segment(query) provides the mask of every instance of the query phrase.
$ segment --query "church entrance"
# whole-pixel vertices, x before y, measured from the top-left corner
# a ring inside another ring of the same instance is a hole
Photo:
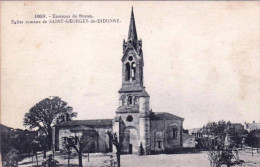
[[[123,153],[131,154],[133,153],[137,153],[138,151],[138,134],[136,129],[132,127],[127,127],[124,131],[123,150],[122,148]]]
[[[132,154],[132,144],[129,144],[129,154]]]

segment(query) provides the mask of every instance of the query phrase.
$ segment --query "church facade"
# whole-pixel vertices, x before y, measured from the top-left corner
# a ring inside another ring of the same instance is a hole
[[[75,120],[69,121],[56,125],[53,129],[53,142],[55,145],[56,150],[62,149],[62,137],[66,137],[77,134],[84,135],[84,130],[87,129],[93,132],[93,142],[91,148],[94,152],[108,152],[113,150],[111,142],[107,134],[108,131],[116,133],[120,141],[123,144],[122,153],[137,153],[140,146],[142,144],[147,154],[153,153],[173,151],[177,149],[181,149],[183,144],[182,134],[183,128],[183,123],[184,119],[175,115],[168,113],[152,112],[149,101],[150,97],[146,90],[145,90],[143,78],[144,58],[142,48],[142,40],[138,39],[134,15],[133,8],[132,10],[128,34],[128,38],[123,41],[123,54],[121,59],[122,67],[122,85],[119,91],[119,105],[116,111],[116,115],[114,119],[84,120]]]

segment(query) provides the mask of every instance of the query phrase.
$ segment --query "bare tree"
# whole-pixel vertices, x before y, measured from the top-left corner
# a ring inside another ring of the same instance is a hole
[[[79,161],[79,167],[83,167],[82,158],[83,152],[88,144],[93,141],[93,138],[90,137],[86,135],[81,135],[83,136],[79,137],[75,135],[74,137],[65,137],[64,140],[65,147],[70,148],[72,148],[77,152]]]
[[[123,136],[121,136],[121,139],[117,137],[116,133],[111,133],[109,130],[107,133],[109,136],[110,140],[112,140],[112,142],[115,147],[117,151],[116,153],[117,159],[117,166],[120,167],[120,159],[121,151],[123,147],[123,143],[122,145],[123,140]]]
[[[67,139],[69,138],[66,137],[62,137],[62,144],[63,148],[66,152],[68,156],[68,167],[70,167],[70,156],[72,152],[71,149],[72,147],[67,143]]]
[[[36,157],[36,162],[38,167],[38,158],[37,151],[39,151],[40,145],[40,141],[34,140],[33,140],[31,144],[31,146],[32,150]]]

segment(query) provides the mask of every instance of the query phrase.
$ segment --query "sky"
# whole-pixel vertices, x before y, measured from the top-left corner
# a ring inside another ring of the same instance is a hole
[[[127,37],[130,18],[131,8],[133,5],[138,36],[143,41],[144,65],[144,84],[150,96],[150,108],[155,112],[168,112],[184,118],[184,128],[187,129],[200,127],[209,121],[228,120],[235,123],[240,123],[256,121],[260,123],[260,2],[154,2],[71,2],[1,2],[1,95],[1,123],[14,128],[24,128],[22,122],[25,113],[38,102],[49,96],[59,96],[78,113],[77,119],[93,119],[114,118],[119,102],[118,90],[121,86],[121,63],[123,39]],[[94,18],[107,19],[120,19],[120,23],[66,24],[11,24],[11,20],[34,20],[34,14],[44,14],[48,15],[57,14],[92,14]]]

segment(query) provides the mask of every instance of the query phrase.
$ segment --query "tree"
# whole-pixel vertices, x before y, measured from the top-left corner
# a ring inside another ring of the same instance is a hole
[[[19,155],[18,158],[20,159],[25,156],[27,156],[24,154],[28,154],[29,157],[31,151],[30,145],[37,134],[35,131],[31,131],[18,129],[13,129],[7,132],[2,132],[0,136],[1,136],[1,153],[2,159],[6,159],[5,158],[9,159],[8,155],[7,154],[9,151],[9,154],[13,152],[10,150],[16,150],[17,155]]]
[[[236,136],[234,134],[234,129],[230,128],[231,123],[230,122],[226,122],[222,120],[222,121],[215,122],[211,122],[203,126],[202,131],[202,132],[204,136],[201,140],[203,147],[207,149],[208,157],[209,158],[211,167],[219,167],[223,164],[225,164],[229,166],[234,162],[231,162],[231,160],[234,156],[233,151],[232,153],[234,146],[237,144],[234,140]],[[238,157],[235,157],[238,164],[240,162],[238,158]]]
[[[18,165],[18,151],[15,149],[11,148],[9,152],[8,152],[3,160],[3,167],[17,167]]]
[[[64,147],[69,148],[73,148],[78,154],[79,163],[79,167],[83,167],[82,158],[83,152],[86,148],[93,140],[96,133],[95,131],[85,131],[83,135],[82,136],[78,136],[64,137],[63,141],[64,145]]]
[[[251,131],[250,132],[247,136],[246,141],[247,144],[252,147],[252,151],[254,146],[255,148],[256,146],[257,150],[258,153],[258,149],[260,145],[260,129],[256,129]],[[253,156],[253,151],[252,154]]]
[[[70,157],[72,152],[71,149],[72,147],[67,143],[67,139],[69,138],[66,137],[62,137],[62,144],[63,148],[66,152],[68,156],[68,167],[70,167]]]
[[[30,146],[31,146],[31,148],[33,152],[34,155],[35,153],[37,165],[38,167],[38,156],[37,151],[39,151],[40,146],[40,142],[36,140],[33,140]]]
[[[37,136],[36,138],[35,136],[35,141],[38,141],[39,143],[39,149],[44,152],[43,154],[43,158],[46,158],[46,152],[48,148],[48,140],[46,136]]]
[[[117,151],[116,153],[117,157],[117,166],[120,167],[120,159],[121,151],[123,147],[123,143],[122,145],[123,140],[123,136],[121,136],[121,139],[119,135],[119,140],[118,138],[116,134],[117,133],[111,133],[109,130],[107,133],[110,139],[114,145]]]
[[[42,161],[42,166],[44,167],[48,166],[46,167],[54,167],[58,166],[59,162],[58,161],[53,159],[53,155],[51,153],[48,157],[48,159],[43,162]]]
[[[144,155],[144,149],[142,143],[141,143],[139,148],[138,151],[139,155]]]
[[[50,97],[44,99],[32,107],[29,111],[29,113],[26,113],[24,117],[24,123],[23,121],[24,126],[31,128],[29,129],[34,129],[36,128],[41,131],[47,136],[48,140],[48,146],[49,150],[51,148],[52,138],[52,130],[51,126],[56,125],[54,124],[59,123],[70,120],[72,118],[77,116],[77,112],[72,112],[73,108],[69,106],[68,107],[66,102],[62,101],[61,98],[57,97]]]
[[[5,157],[11,149],[12,148],[11,139],[11,132],[4,133],[4,132],[0,134],[1,138],[1,141],[0,139],[1,143],[0,142],[1,150],[0,148],[1,152],[2,159],[6,158]]]

